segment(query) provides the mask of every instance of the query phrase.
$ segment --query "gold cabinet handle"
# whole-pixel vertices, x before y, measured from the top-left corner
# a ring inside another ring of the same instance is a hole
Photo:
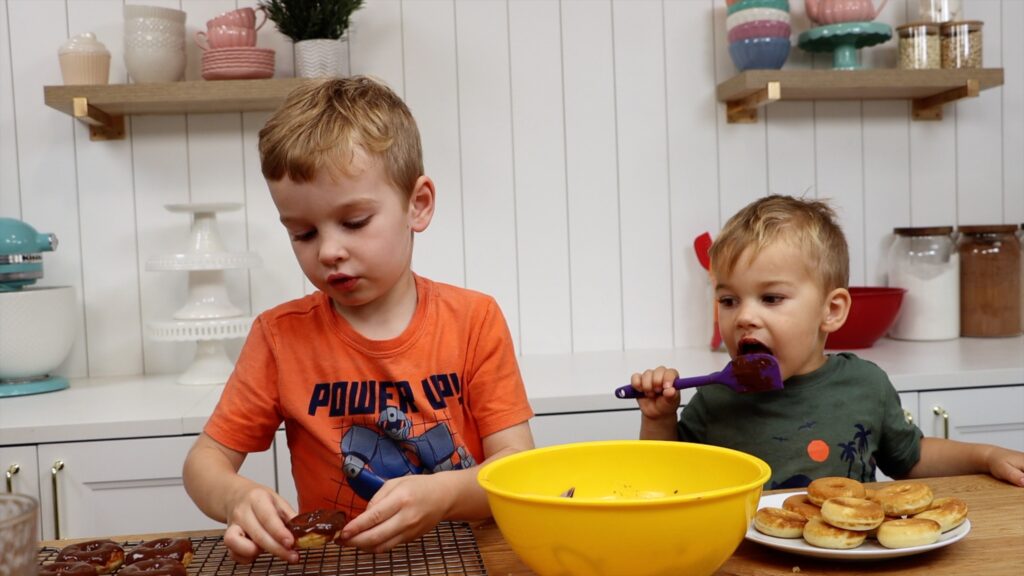
[[[6,472],[6,489],[7,493],[13,493],[13,478],[15,474],[19,473],[20,469],[19,465],[15,463],[9,466]]]
[[[934,414],[943,418],[943,436],[945,439],[949,439],[949,414],[946,410],[939,406],[933,406],[933,412]]]
[[[53,498],[53,506],[55,535],[55,539],[61,539],[60,521],[59,512],[60,508],[58,498],[58,472],[64,469],[64,464],[62,460],[56,460],[51,467],[51,474]]]
[[[903,411],[906,423],[913,424],[913,417],[912,413],[908,410],[904,409]]]

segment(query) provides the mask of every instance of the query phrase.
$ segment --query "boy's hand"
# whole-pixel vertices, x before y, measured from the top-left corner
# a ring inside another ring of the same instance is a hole
[[[239,483],[238,489],[234,490],[226,506],[227,527],[224,536],[224,542],[233,560],[241,564],[251,563],[261,552],[266,551],[287,562],[293,563],[298,561],[298,553],[292,549],[295,540],[283,522],[295,516],[295,512],[287,502],[269,488],[240,477],[243,482]]]
[[[346,525],[339,539],[342,544],[377,553],[387,551],[401,543],[410,541],[429,531],[442,520],[449,505],[445,496],[457,492],[445,487],[447,473],[402,476],[388,480],[369,502],[366,510]]]
[[[994,477],[1017,486],[1024,487],[1024,452],[1020,452],[999,447],[993,447],[987,459],[990,474]]]
[[[677,370],[660,366],[654,369],[646,370],[642,373],[634,373],[631,377],[631,386],[636,390],[644,395],[637,400],[642,414],[649,419],[656,420],[671,416],[674,423],[680,402],[680,393],[673,386],[675,380],[679,375]]]

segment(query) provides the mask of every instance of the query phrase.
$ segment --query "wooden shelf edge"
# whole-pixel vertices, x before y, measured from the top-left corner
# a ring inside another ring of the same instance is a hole
[[[756,99],[772,84],[778,84],[780,91],[779,97],[768,101],[760,101],[757,105],[783,100],[800,101],[827,100],[909,100],[913,102],[914,119],[927,120],[942,119],[942,105],[961,98],[977,96],[980,91],[1002,85],[1004,80],[1003,68],[975,69],[904,70],[892,69],[852,70],[751,70],[743,72],[719,84],[716,89],[717,99],[725,104],[728,122],[756,122],[756,107],[750,106],[750,98]]]

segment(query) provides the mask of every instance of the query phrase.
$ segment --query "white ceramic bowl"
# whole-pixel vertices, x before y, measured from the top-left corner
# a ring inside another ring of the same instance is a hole
[[[4,319],[0,330],[0,379],[14,380],[41,376],[51,373],[65,360],[71,349],[75,335],[75,291],[71,286],[59,287],[30,287],[12,292],[0,292],[0,318]]]
[[[771,8],[751,8],[744,10],[738,11],[728,16],[726,20],[726,30],[729,31],[734,27],[749,22],[760,20],[776,20],[788,23],[792,21],[789,13],[782,10]]]
[[[174,21],[183,25],[186,20],[186,13],[180,10],[155,6],[135,5],[124,5],[124,17],[126,20],[134,18],[157,18]]]
[[[183,80],[187,61],[185,51],[161,48],[153,49],[138,48],[125,50],[125,59],[126,69],[133,81],[137,83],[159,83],[174,82]]]

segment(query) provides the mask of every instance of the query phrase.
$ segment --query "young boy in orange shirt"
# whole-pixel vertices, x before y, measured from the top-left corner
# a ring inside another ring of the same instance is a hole
[[[905,420],[897,393],[883,369],[850,353],[824,354],[827,336],[844,325],[851,303],[848,285],[848,248],[832,209],[825,202],[770,195],[748,205],[728,221],[710,251],[721,334],[732,359],[747,353],[770,353],[777,358],[785,384],[782,390],[740,394],[718,385],[700,388],[676,420],[681,397],[672,385],[679,372],[661,366],[632,376],[631,385],[645,395],[637,400],[642,413],[640,439],[680,440],[725,446],[759,456],[773,468],[769,489],[803,487],[820,477],[841,476],[865,482],[874,482],[876,466],[893,478],[913,478],[986,472],[1013,485],[1024,486],[1024,453],[990,445],[924,437],[918,428]]]
[[[534,447],[528,421],[532,417],[507,324],[494,299],[481,293],[431,281],[411,272],[414,234],[426,230],[435,209],[435,184],[424,174],[418,129],[409,109],[390,89],[363,76],[309,83],[295,90],[260,131],[259,146],[263,174],[302,271],[318,291],[259,314],[215,410],[186,459],[184,474],[186,490],[206,515],[227,523],[224,540],[235,560],[248,563],[263,550],[288,561],[298,561],[294,539],[284,523],[296,512],[273,490],[237,474],[247,453],[268,449],[282,421],[286,429],[300,510],[341,509],[348,518],[339,543],[379,552],[420,536],[444,519],[479,519],[491,515],[484,491],[477,483],[475,465]]]

